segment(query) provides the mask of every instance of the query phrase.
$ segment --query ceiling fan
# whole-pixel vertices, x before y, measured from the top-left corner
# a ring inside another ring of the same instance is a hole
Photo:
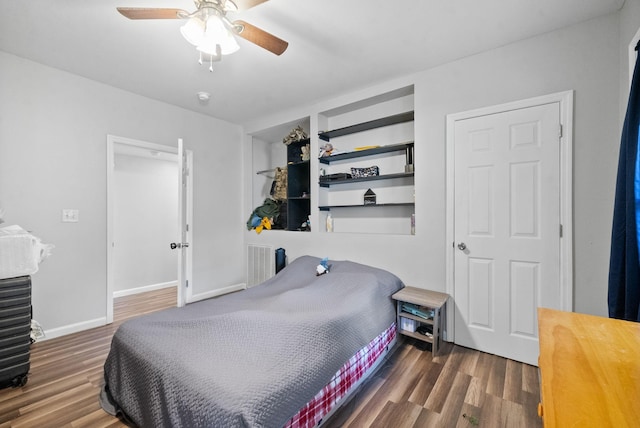
[[[226,16],[228,12],[244,11],[269,0],[194,0],[197,10],[193,12],[172,8],[152,8],[120,7],[116,8],[122,15],[132,20],[147,19],[184,19],[188,21],[181,28],[181,32],[187,41],[196,46],[200,54],[200,63],[202,63],[202,54],[209,55],[211,63],[220,60],[222,55],[233,53],[239,48],[234,36],[238,36],[277,55],[281,55],[288,47],[289,43],[257,27],[242,20],[231,21]]]

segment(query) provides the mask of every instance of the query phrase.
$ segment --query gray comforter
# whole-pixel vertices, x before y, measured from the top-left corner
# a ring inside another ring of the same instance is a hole
[[[106,384],[100,399],[106,411],[113,403],[140,427],[281,427],[324,386],[350,357],[393,323],[395,319],[394,305],[390,296],[403,286],[399,279],[387,271],[347,261],[331,261],[329,274],[314,276],[320,258],[305,256],[297,259],[273,278],[251,289],[137,318],[122,324],[114,335],[110,352],[105,364]]]

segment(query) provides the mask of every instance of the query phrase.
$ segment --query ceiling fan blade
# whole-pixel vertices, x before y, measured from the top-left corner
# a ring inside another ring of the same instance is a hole
[[[189,14],[185,11],[180,9],[166,8],[146,8],[124,7],[117,7],[117,10],[124,16],[130,19],[179,19],[181,18],[180,14],[184,15]]]
[[[236,34],[248,41],[257,45],[277,55],[281,55],[288,47],[288,42],[285,41],[253,25],[241,20],[233,21],[233,25],[236,30]]]
[[[233,1],[237,6],[239,11],[242,11],[247,10],[251,8],[267,1],[269,0],[233,0]]]

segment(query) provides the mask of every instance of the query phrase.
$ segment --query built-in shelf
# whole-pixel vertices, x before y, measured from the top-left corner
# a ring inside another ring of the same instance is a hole
[[[320,211],[330,211],[331,209],[348,208],[366,208],[387,207],[410,206],[414,206],[414,202],[406,202],[402,203],[385,203],[371,204],[363,205],[365,204],[347,205],[338,205],[320,206],[318,207]]]
[[[364,150],[360,150],[328,156],[320,157],[319,162],[327,165],[334,162],[351,159],[355,158],[399,151],[405,151],[414,146],[414,141],[398,144],[382,146]]]
[[[355,133],[405,122],[409,122],[414,120],[414,114],[413,110],[408,112],[402,113],[382,118],[349,126],[346,127],[319,133],[319,138],[328,142],[332,138],[343,136]]]
[[[409,178],[414,177],[413,171],[408,173],[399,173],[382,175],[365,177],[355,178],[338,179],[329,181],[320,181],[319,183],[320,187],[328,188],[335,185],[347,184],[352,183],[372,181],[380,180],[384,180],[404,178]]]
[[[310,195],[311,191],[310,184],[310,160],[302,160],[302,148],[310,143],[310,139],[305,139],[289,143],[287,147],[287,229],[293,231],[300,230],[301,224],[307,220],[310,214]]]

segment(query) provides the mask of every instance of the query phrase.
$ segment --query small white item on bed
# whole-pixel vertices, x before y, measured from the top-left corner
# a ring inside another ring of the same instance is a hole
[[[321,260],[320,264],[316,267],[316,276],[319,276],[329,272],[328,258],[326,257]]]

